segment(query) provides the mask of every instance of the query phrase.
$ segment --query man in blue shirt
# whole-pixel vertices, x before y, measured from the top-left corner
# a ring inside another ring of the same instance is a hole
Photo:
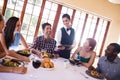
[[[120,50],[120,45],[116,43],[111,43],[111,45],[110,43],[105,51],[105,56],[101,57],[99,60],[98,64],[97,71],[104,75],[107,79],[108,80],[120,80],[120,59],[117,55],[119,54]]]

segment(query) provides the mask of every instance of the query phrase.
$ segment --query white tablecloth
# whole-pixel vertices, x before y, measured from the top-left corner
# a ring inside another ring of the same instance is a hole
[[[53,69],[37,68],[39,69],[32,68],[34,67],[32,66],[31,62],[27,65],[28,69],[27,73],[25,74],[8,73],[4,73],[0,72],[0,80],[96,80],[96,79],[91,77],[84,72],[88,69],[87,68],[83,66],[79,66],[78,68],[78,66],[74,66],[70,64],[68,60],[61,58],[57,58],[59,59],[53,59],[50,61],[54,62],[55,68]]]

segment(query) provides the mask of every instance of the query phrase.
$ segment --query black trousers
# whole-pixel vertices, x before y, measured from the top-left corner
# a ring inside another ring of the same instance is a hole
[[[57,52],[61,58],[62,57],[68,59],[70,58],[70,54],[71,50],[58,50]]]

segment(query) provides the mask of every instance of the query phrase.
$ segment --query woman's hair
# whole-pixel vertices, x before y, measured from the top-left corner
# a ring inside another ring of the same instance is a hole
[[[0,22],[3,21],[3,16],[0,12]]]
[[[90,49],[92,52],[92,49],[93,51],[96,45],[96,41],[92,38],[87,38],[88,42],[89,40],[89,46],[92,48]]]
[[[5,30],[4,28],[5,40],[7,48],[9,48],[9,47],[14,40],[13,39],[14,29],[15,31],[17,21],[19,21],[19,18],[15,17],[12,17],[7,20]]]

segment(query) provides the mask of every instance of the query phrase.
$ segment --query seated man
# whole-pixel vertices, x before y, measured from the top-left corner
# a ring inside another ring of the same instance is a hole
[[[120,59],[117,55],[119,54],[120,50],[120,45],[116,43],[111,43],[111,45],[110,43],[105,51],[105,56],[104,56],[100,58],[98,63],[97,70],[99,72],[107,78],[107,80],[120,80]],[[94,69],[93,67],[92,69]]]
[[[32,45],[31,44],[32,52],[40,56],[42,50],[46,50],[45,51],[52,54],[53,53],[56,46],[56,41],[52,38],[51,37],[51,24],[47,23],[43,23],[45,24],[42,24],[43,35],[41,36],[39,36],[36,38],[35,39]]]

